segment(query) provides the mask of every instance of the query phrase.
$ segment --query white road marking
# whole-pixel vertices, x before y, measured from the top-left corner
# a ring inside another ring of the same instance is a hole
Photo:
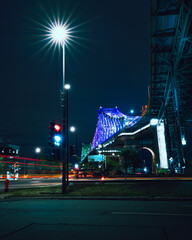
[[[192,214],[172,213],[155,213],[139,212],[112,212],[112,214],[117,215],[153,215],[168,216],[190,216],[191,218]]]

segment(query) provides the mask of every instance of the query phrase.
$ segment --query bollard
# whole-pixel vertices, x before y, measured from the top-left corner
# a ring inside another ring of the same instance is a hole
[[[7,178],[5,181],[5,192],[8,192],[9,190],[9,180]]]

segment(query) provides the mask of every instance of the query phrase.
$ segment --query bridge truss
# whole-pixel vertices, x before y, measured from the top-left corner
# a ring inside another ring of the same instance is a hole
[[[138,122],[141,118],[140,116],[128,116],[120,112],[118,108],[117,107],[113,108],[104,108],[100,107],[98,111],[98,120],[96,129],[94,137],[92,144],[91,150],[95,149],[97,146],[102,144],[108,140],[113,136],[122,130],[122,129],[131,127]]]
[[[151,0],[151,72],[150,95],[148,109],[145,116],[158,118],[160,122],[164,121],[166,132],[166,139],[168,159],[171,159],[171,166],[181,168],[185,165],[192,165],[192,152],[187,145],[187,141],[190,140],[189,132],[192,119],[192,35],[192,0]]]

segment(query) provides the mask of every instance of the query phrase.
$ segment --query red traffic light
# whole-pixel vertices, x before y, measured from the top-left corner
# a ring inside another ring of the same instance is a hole
[[[61,126],[57,124],[55,124],[54,127],[55,131],[59,132],[61,130]]]

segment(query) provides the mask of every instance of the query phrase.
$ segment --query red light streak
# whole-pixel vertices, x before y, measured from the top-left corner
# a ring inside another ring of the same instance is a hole
[[[23,160],[34,161],[46,161],[44,160],[30,158],[21,157],[17,156],[5,155],[0,154],[0,157],[6,158],[17,159]]]
[[[39,166],[53,167],[56,168],[62,168],[59,166],[50,165],[40,164],[26,163],[19,163],[19,162],[16,164],[21,165],[26,165]],[[2,161],[0,161],[2,163],[7,163],[14,164],[14,162]]]

